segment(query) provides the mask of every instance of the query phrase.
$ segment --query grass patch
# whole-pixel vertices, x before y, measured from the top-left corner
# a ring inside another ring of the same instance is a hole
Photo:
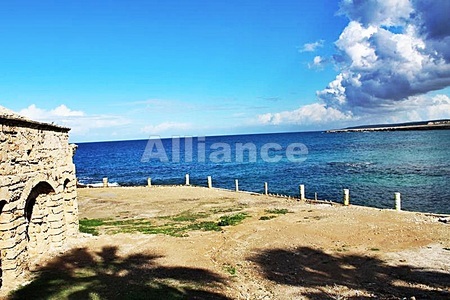
[[[179,214],[166,216],[156,217],[159,219],[166,219],[171,220],[177,222],[193,222],[198,220],[199,219],[208,217],[210,215],[205,212],[192,213],[191,211],[185,211]]]
[[[225,213],[229,213],[234,212],[241,211],[244,209],[241,207],[230,207],[228,208],[218,208],[212,209],[212,213],[214,214]]]
[[[232,226],[236,225],[240,223],[246,218],[248,217],[248,214],[246,213],[236,213],[238,214],[224,216],[220,217],[220,219],[217,225],[220,226]]]
[[[232,276],[236,276],[237,275],[237,271],[235,267],[230,265],[224,265],[224,270]]]
[[[373,251],[380,251],[380,249],[378,248],[371,248],[368,250]]]
[[[199,219],[204,218],[208,216],[207,214],[203,212],[197,213],[192,213],[188,211],[175,216],[170,218],[172,220],[178,222],[193,222]]]
[[[80,220],[80,232],[89,233],[95,235],[99,234],[98,228],[102,228],[106,234],[131,233],[156,234],[163,234],[178,237],[186,237],[188,231],[198,230],[207,231],[220,231],[222,230],[218,223],[219,222],[210,221],[194,222],[197,218],[176,218],[179,222],[171,222],[158,225],[152,224],[151,220],[145,219],[110,220],[94,219],[88,219]],[[194,220],[190,224],[186,224],[187,220]],[[174,218],[170,218],[172,221]]]
[[[82,219],[80,220],[79,221],[79,231],[83,233],[87,233],[95,236],[99,235],[97,226],[98,227],[102,226],[104,223],[104,221],[100,219]]]
[[[159,234],[163,234],[178,237],[183,237],[187,236],[189,231],[201,230],[202,231],[222,231],[221,226],[231,226],[236,225],[249,216],[245,213],[238,213],[233,215],[223,216],[217,221],[197,221],[208,216],[206,212],[196,213],[183,212],[183,213],[175,216],[159,218],[155,219],[156,225],[147,219],[129,219],[119,220],[97,219],[86,219],[80,220],[80,232],[88,233],[94,235],[99,235],[100,228],[103,233],[109,234],[128,233]]]
[[[169,226],[162,226],[160,227],[153,227],[137,228],[137,231],[141,233],[148,234],[163,234],[172,236],[177,237],[181,237],[186,236],[186,235],[185,231],[181,228]]]
[[[192,230],[214,231],[220,231],[222,230],[220,226],[215,222],[209,221],[205,221],[203,222],[191,224],[187,226],[187,229]]]
[[[148,220],[144,219],[128,219],[126,220],[107,221],[106,220],[103,224],[111,226],[142,226],[149,225],[152,223]]]
[[[92,227],[96,227],[100,226],[104,224],[104,220],[100,219],[83,219],[79,221],[80,226]]]
[[[293,213],[287,209],[267,209],[269,210],[265,210],[265,212],[272,214],[282,214]]]
[[[261,220],[270,220],[277,217],[276,215],[264,215],[266,216],[262,216],[258,219]]]

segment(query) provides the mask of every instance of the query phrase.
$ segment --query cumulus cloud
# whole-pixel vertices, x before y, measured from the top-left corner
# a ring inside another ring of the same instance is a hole
[[[167,122],[165,122],[155,125],[148,125],[142,128],[141,131],[142,132],[147,134],[156,135],[170,131],[174,131],[187,130],[192,128],[192,124],[188,123]]]
[[[317,48],[323,47],[324,43],[324,40],[319,40],[317,41],[312,43],[308,43],[304,44],[302,48],[301,47],[300,52],[312,52],[316,51]]]
[[[433,91],[442,89],[450,85],[450,30],[448,24],[446,12],[450,11],[450,1],[413,0],[375,0],[361,1],[343,0],[341,4],[340,13],[345,15],[351,20],[335,43],[339,52],[335,58],[341,71],[331,83],[323,90],[317,93],[319,99],[331,107],[344,110],[350,110],[357,114],[361,114],[386,107],[392,104],[402,106],[399,102]]]
[[[19,114],[24,116],[32,120],[55,124],[71,128],[71,133],[75,135],[85,135],[90,131],[95,129],[115,127],[125,125],[130,123],[128,120],[122,117],[110,115],[87,115],[84,111],[72,110],[65,105],[61,105],[53,109],[48,110],[37,107],[34,103],[30,106],[19,111]]]
[[[448,13],[450,9],[450,1],[442,0],[343,0],[340,4],[339,14],[348,16],[349,22],[335,43],[337,53],[332,57],[340,73],[322,90],[317,92],[318,103],[304,106],[296,110],[259,115],[259,123],[276,125],[285,124],[306,124],[331,123],[335,121],[354,121],[370,123],[401,122],[445,118],[450,118],[450,100],[448,95],[442,94],[430,97],[431,92],[438,91],[450,86],[450,27],[448,21]],[[300,52],[313,51],[323,45],[323,40],[305,45]],[[321,67],[324,61],[323,57],[317,56],[307,65],[311,68]]]
[[[410,16],[414,11],[412,4],[410,0],[367,0],[363,1],[343,0],[340,4],[340,9],[339,13],[345,15],[350,19],[362,24],[365,26],[371,25],[378,26],[382,25],[387,26],[396,26],[400,24],[406,23]]]
[[[332,107],[327,107],[325,104],[315,103],[314,104],[306,105],[299,108],[293,111],[287,111],[276,113],[269,113],[258,116],[259,123],[264,124],[276,125],[285,124],[293,124],[297,125],[308,124],[318,124],[329,123],[337,121],[346,120],[350,119],[352,116],[350,112],[345,113]]]
[[[405,121],[425,120],[446,119],[450,118],[450,96],[442,94],[439,94],[434,96],[430,96],[424,95],[411,97],[401,103],[400,104],[392,115],[391,117],[400,116],[400,121],[407,120]]]

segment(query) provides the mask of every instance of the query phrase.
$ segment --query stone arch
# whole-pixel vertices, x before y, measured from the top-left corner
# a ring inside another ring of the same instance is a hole
[[[21,194],[21,198],[20,199],[18,209],[22,209],[26,204],[26,202],[33,189],[42,182],[48,183],[53,191],[53,193],[57,192],[56,188],[58,185],[51,177],[42,175],[43,174],[38,174],[31,180],[27,181],[26,185]]]
[[[29,194],[25,203],[25,216],[27,220],[27,221],[31,221],[32,213],[37,197],[42,194],[46,194],[55,193],[55,191],[53,187],[48,183],[44,181],[41,181],[31,190]]]
[[[48,248],[49,226],[47,218],[48,218],[48,210],[47,203],[50,199],[51,195],[55,193],[54,189],[47,181],[41,181],[32,188],[26,199],[24,209],[24,214],[26,225],[25,235],[26,234],[28,256],[44,253]]]

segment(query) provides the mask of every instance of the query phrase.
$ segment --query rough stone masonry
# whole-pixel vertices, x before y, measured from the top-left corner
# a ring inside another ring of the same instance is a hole
[[[54,125],[32,121],[20,116],[5,108],[0,106],[0,237],[0,286],[2,290],[6,289],[27,272],[31,262],[61,248],[68,237],[78,233],[78,214],[75,167],[73,163],[73,157],[76,147],[68,143],[68,133],[70,129]]]

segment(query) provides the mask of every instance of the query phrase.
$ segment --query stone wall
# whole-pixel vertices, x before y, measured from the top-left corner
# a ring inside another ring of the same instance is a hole
[[[6,287],[12,283],[29,269],[30,262],[52,251],[61,249],[67,237],[78,233],[78,209],[77,204],[75,168],[73,161],[75,147],[68,143],[68,128],[27,120],[0,107],[0,234],[1,238],[0,247],[0,284]]]

